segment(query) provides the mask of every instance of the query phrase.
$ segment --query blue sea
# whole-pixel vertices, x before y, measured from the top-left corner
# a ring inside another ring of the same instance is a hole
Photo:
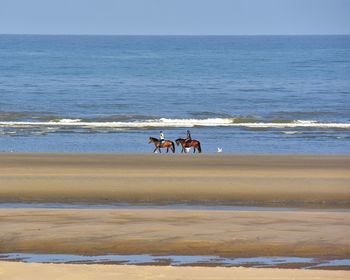
[[[89,152],[152,153],[153,147],[147,142],[150,136],[157,137],[162,129],[167,139],[174,140],[179,137],[185,137],[186,130],[191,129],[192,137],[201,141],[203,153],[216,153],[219,147],[223,153],[350,154],[350,36],[48,36],[26,35],[0,35],[0,152]]]

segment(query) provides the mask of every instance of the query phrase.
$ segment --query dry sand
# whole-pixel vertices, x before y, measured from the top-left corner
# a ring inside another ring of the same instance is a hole
[[[241,268],[205,267],[170,267],[148,266],[122,266],[100,265],[38,264],[0,262],[0,280],[7,280],[74,280],[78,279],[91,280],[113,280],[117,279],[130,280],[144,279],[149,280],[163,279],[170,280],[222,280],[226,279],[247,280],[285,280],[289,279],[298,280],[346,280],[350,279],[350,271],[293,270],[287,269],[263,269]]]
[[[198,156],[184,155],[125,155],[91,154],[0,154],[0,202],[85,202],[102,203],[125,202],[181,203],[188,202],[212,202],[269,204],[279,202],[285,205],[344,207],[350,207],[350,156],[242,156],[232,155],[214,156],[202,155]]]
[[[338,258],[350,258],[350,212],[326,212],[312,211],[290,212],[258,212],[171,210],[142,210],[100,209],[0,209],[0,253],[11,252],[64,253],[90,255],[95,255],[112,253],[119,254],[150,254],[173,255],[214,255],[240,257],[259,256],[294,256]]]

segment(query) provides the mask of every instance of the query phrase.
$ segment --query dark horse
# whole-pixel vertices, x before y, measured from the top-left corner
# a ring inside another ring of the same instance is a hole
[[[194,139],[187,142],[186,143],[186,139],[180,138],[179,138],[175,141],[177,145],[180,145],[181,143],[182,149],[181,153],[185,152],[185,148],[189,148],[193,147],[193,153],[195,153],[197,148],[197,150],[200,154],[202,152],[201,145],[199,141],[195,140]]]
[[[161,154],[161,148],[167,148],[167,153],[169,152],[169,148],[171,149],[174,154],[175,152],[175,147],[174,142],[173,142],[169,140],[164,140],[164,141],[162,144],[159,139],[153,137],[149,137],[149,143],[153,143],[155,145],[155,149],[154,149],[153,153],[157,151],[158,149]]]

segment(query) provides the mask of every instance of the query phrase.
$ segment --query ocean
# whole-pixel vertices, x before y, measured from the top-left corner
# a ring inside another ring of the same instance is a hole
[[[159,137],[159,131],[163,129],[166,139],[174,140],[186,136],[186,130],[190,129],[193,137],[201,142],[203,153],[217,153],[219,147],[223,153],[254,154],[350,154],[350,36],[50,36],[28,35],[0,35],[0,152],[89,152],[152,153],[153,147],[148,142],[148,137]]]

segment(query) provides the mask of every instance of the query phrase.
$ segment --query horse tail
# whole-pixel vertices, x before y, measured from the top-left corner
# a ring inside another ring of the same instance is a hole
[[[173,153],[175,153],[175,147],[174,142],[171,142],[172,146],[171,148]]]
[[[202,151],[200,142],[198,140],[198,150],[200,154]]]

